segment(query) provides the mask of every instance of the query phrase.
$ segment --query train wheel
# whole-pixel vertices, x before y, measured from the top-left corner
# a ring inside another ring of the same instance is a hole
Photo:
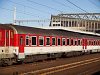
[[[9,66],[13,64],[12,60],[10,59],[8,59],[7,65]]]
[[[7,66],[8,65],[9,66],[13,64],[12,60],[10,59],[3,59],[2,61],[2,65]]]

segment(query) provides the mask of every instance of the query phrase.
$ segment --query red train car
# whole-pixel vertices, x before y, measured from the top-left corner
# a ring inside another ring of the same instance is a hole
[[[10,65],[19,61],[27,62],[31,62],[45,59],[61,57],[64,56],[64,57],[68,56],[79,55],[86,53],[100,52],[100,34],[97,34],[88,32],[76,31],[67,29],[53,28],[44,29],[42,28],[38,28],[23,26],[8,24],[0,24],[0,64],[6,65],[4,64]]]

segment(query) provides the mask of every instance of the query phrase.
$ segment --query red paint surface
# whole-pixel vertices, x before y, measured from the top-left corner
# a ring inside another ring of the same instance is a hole
[[[19,48],[19,53],[24,53],[25,41],[25,34],[19,34],[18,38],[19,42],[18,40]],[[23,41],[21,45],[20,43],[20,37],[22,37]]]

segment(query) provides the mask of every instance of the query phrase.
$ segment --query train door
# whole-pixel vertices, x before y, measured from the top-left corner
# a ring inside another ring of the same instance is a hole
[[[87,49],[87,39],[82,39],[83,45],[83,49]]]
[[[9,30],[5,30],[7,31],[6,32],[5,31],[6,35],[5,39],[6,38],[5,40],[6,46],[10,46],[10,31]]]
[[[19,57],[20,59],[25,58],[24,53],[24,45],[25,41],[24,40],[24,36],[23,35],[19,35]]]

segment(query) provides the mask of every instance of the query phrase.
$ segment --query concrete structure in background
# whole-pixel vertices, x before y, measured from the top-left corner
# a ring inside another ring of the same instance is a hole
[[[86,31],[94,32],[100,30],[100,13],[79,13],[75,14],[65,14],[51,15],[51,18],[50,27],[68,27],[66,28],[70,27],[70,28],[79,30]]]

